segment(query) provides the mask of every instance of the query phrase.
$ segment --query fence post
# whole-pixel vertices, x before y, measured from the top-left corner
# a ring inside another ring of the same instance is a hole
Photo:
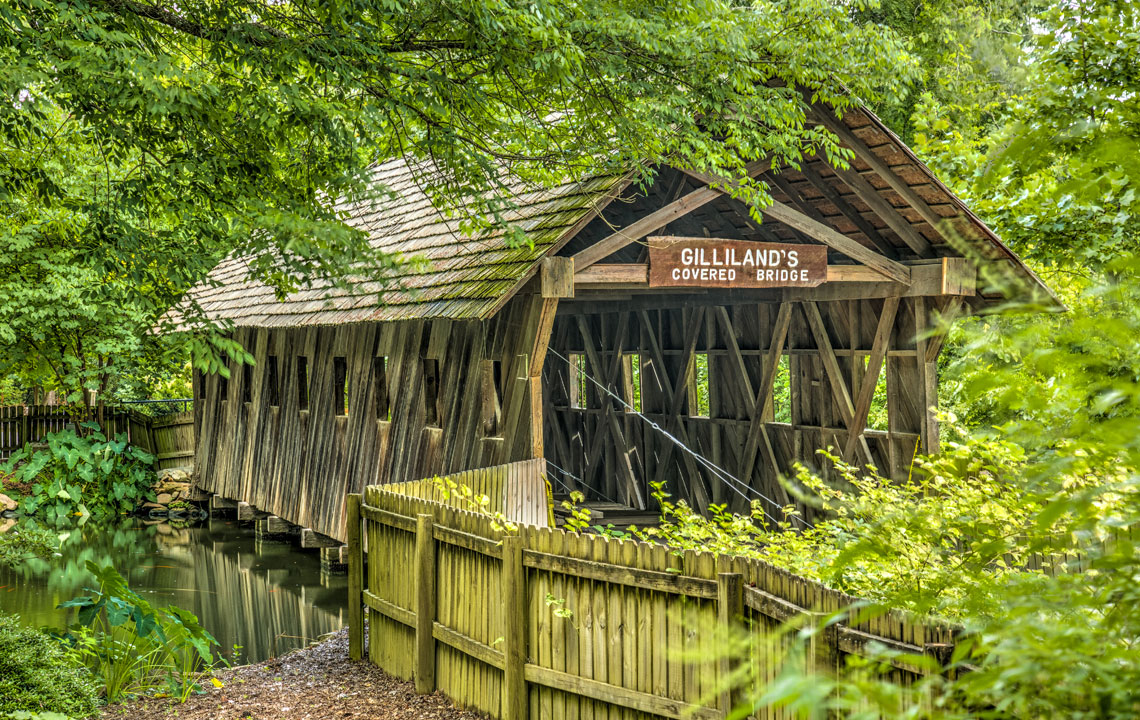
[[[364,636],[362,591],[363,587],[363,549],[361,539],[361,510],[362,498],[360,494],[353,493],[347,495],[348,587],[349,654],[352,661],[360,661],[364,655]]]
[[[721,632],[725,633],[720,664],[721,685],[720,706],[726,717],[730,715],[733,709],[743,702],[743,694],[739,682],[730,683],[730,679],[740,659],[734,657],[731,649],[736,646],[737,634],[743,630],[744,603],[743,598],[743,576],[738,573],[719,573],[717,578],[718,590],[718,619]]]
[[[420,694],[432,693],[435,689],[435,642],[433,634],[436,605],[435,578],[435,545],[433,535],[433,516],[429,514],[417,515],[414,574],[416,591],[416,615],[415,638],[416,647],[415,666],[415,691]]]
[[[805,613],[809,620],[809,627],[813,630],[806,644],[805,668],[815,668],[821,672],[832,672],[838,669],[838,631],[835,623],[829,613],[810,611]]]
[[[502,705],[502,720],[526,720],[528,713],[528,702],[525,675],[527,625],[525,577],[522,557],[523,539],[517,536],[508,536],[503,539],[502,552],[502,586],[504,617],[504,683]]]

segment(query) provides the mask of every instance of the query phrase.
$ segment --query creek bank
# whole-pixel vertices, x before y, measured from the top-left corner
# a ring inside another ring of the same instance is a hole
[[[193,486],[193,467],[179,467],[159,470],[156,475],[156,480],[152,488],[156,500],[143,503],[139,510],[140,514],[152,520],[167,518],[174,520],[183,520],[204,519],[207,515],[200,505],[209,497]]]
[[[483,716],[458,708],[442,694],[416,695],[413,683],[401,681],[369,663],[349,661],[347,630],[341,630],[310,646],[264,662],[227,669],[215,674],[223,687],[214,687],[207,679],[204,694],[192,696],[184,705],[162,698],[149,698],[102,708],[102,720],[129,718],[133,720],[241,720],[417,720],[477,720]]]

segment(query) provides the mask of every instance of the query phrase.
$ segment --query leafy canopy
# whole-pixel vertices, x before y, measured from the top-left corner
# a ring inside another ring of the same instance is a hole
[[[77,394],[81,388],[106,390],[119,365],[173,363],[158,337],[146,334],[181,294],[228,253],[249,256],[251,273],[284,293],[321,277],[339,281],[362,264],[380,274],[395,261],[370,248],[363,233],[343,223],[349,204],[386,202],[385,189],[370,185],[370,164],[397,155],[414,160],[428,192],[445,207],[462,208],[470,232],[503,222],[510,205],[502,191],[513,182],[545,182],[631,169],[643,181],[662,160],[738,175],[745,162],[767,155],[791,163],[808,149],[837,154],[831,137],[804,124],[805,90],[843,107],[856,98],[873,99],[895,92],[914,71],[898,40],[881,28],[852,21],[848,6],[824,0],[780,1],[682,0],[664,5],[630,0],[536,1],[488,0],[317,0],[300,2],[95,0],[74,3],[16,0],[0,8],[0,201],[6,222],[0,232],[0,339],[10,366]],[[197,366],[218,371],[217,354],[241,354],[231,345],[198,337],[191,347]]]

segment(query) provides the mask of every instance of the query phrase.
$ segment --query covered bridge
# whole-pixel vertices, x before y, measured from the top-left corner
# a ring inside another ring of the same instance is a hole
[[[256,366],[232,366],[230,380],[215,375],[195,377],[196,466],[201,487],[343,540],[345,494],[370,484],[397,482],[535,457],[546,459],[554,486],[644,509],[655,481],[700,509],[725,501],[738,509],[755,496],[774,506],[789,501],[776,478],[799,460],[827,472],[815,451],[830,446],[854,464],[874,463],[884,472],[904,472],[916,452],[937,450],[937,320],[983,310],[1008,298],[1054,300],[1041,281],[870,112],[853,109],[841,119],[818,105],[812,119],[834,131],[855,156],[852,169],[837,169],[819,157],[777,173],[762,161],[749,166],[749,173],[768,182],[775,200],[759,222],[701,173],[664,166],[647,192],[635,191],[624,178],[603,178],[520,194],[514,222],[526,230],[534,246],[511,249],[498,236],[470,238],[434,209],[403,160],[378,165],[375,178],[400,196],[380,212],[360,210],[351,217],[384,250],[424,260],[401,269],[377,302],[378,283],[361,283],[348,292],[319,286],[278,301],[270,288],[249,281],[243,259],[227,259],[212,272],[218,285],[193,291],[209,316],[233,322],[235,336],[256,359]]]

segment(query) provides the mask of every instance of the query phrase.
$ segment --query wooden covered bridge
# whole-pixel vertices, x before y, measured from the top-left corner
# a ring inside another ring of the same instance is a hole
[[[534,245],[509,249],[500,236],[469,238],[433,207],[403,160],[377,165],[375,178],[401,198],[380,211],[358,208],[351,218],[384,250],[425,261],[398,269],[388,285],[366,281],[347,291],[316,286],[278,301],[270,288],[249,281],[243,259],[226,259],[194,296],[211,317],[232,321],[235,336],[256,359],[256,365],[231,366],[231,378],[195,377],[196,465],[200,487],[343,540],[346,493],[381,484],[542,457],[556,486],[645,509],[654,481],[699,508],[763,496],[775,505],[790,501],[776,479],[797,461],[822,468],[815,450],[832,446],[849,461],[901,473],[917,452],[937,450],[938,321],[978,311],[1011,297],[1055,302],[1040,280],[873,115],[856,109],[839,117],[817,105],[811,118],[834,132],[855,154],[851,169],[835,168],[819,157],[778,173],[759,161],[748,172],[768,183],[775,200],[757,224],[745,206],[709,184],[716,178],[665,166],[647,192],[636,191],[625,178],[605,178],[520,193],[514,219]],[[887,411],[870,427],[872,405]]]

